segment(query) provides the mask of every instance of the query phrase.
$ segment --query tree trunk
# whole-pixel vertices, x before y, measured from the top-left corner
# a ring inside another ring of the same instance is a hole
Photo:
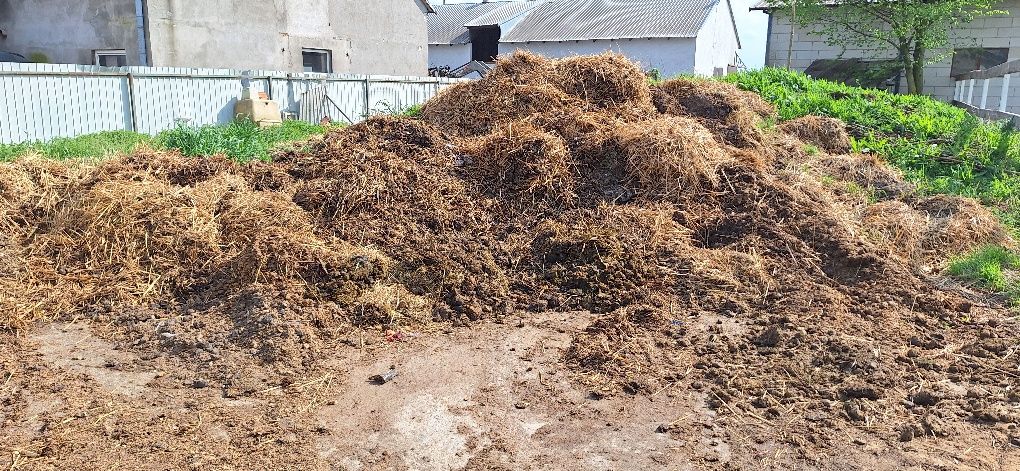
[[[924,70],[926,51],[924,47],[920,44],[915,44],[913,52],[913,59],[914,67],[913,71],[914,75],[914,81],[916,89],[914,93],[921,94],[924,89]]]
[[[913,59],[913,55],[908,44],[902,43],[899,49],[899,59],[901,60],[903,67],[903,72],[907,82],[907,94],[914,94],[918,93],[918,87],[916,81],[917,76],[915,73],[915,64]]]

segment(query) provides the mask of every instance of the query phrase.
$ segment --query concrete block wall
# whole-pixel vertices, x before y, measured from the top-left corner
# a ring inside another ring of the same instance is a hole
[[[951,33],[951,45],[945,50],[931,52],[931,56],[945,54],[955,48],[976,47],[998,47],[1009,48],[1009,60],[1020,59],[1020,0],[1008,0],[996,8],[1009,12],[1008,15],[978,19],[962,28]],[[891,48],[864,49],[851,46],[849,42],[828,43],[827,37],[809,34],[799,28],[793,36],[792,59],[790,66],[794,69],[804,71],[814,60],[840,58],[888,59],[896,58],[896,52]],[[779,13],[771,14],[769,41],[766,57],[766,65],[786,67],[791,35],[791,23],[789,18]],[[948,54],[940,62],[926,66],[924,93],[945,100],[952,100],[956,84],[950,76],[952,57]],[[1010,111],[1020,110],[1020,81],[1020,77],[1014,77],[1015,86],[1011,96],[1017,96],[1016,103],[1010,106]],[[988,94],[992,96],[993,83]],[[903,80],[902,89],[907,86]]]

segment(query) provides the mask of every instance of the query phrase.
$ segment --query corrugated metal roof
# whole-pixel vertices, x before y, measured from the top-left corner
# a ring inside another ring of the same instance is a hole
[[[720,0],[561,0],[554,2],[543,3],[532,10],[515,26],[503,35],[502,42],[539,42],[608,39],[645,38],[692,38],[696,36],[711,10]]]
[[[470,36],[465,24],[505,5],[498,3],[483,3],[481,4],[466,4],[438,5],[434,6],[436,14],[429,14],[427,18],[429,37],[429,44],[465,44],[470,42]]]
[[[504,2],[501,6],[470,21],[464,24],[467,27],[488,26],[499,25],[516,17],[529,10],[542,4],[544,2],[536,1],[515,1],[513,2]]]

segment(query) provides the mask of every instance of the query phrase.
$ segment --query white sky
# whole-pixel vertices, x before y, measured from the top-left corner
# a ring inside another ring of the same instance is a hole
[[[731,0],[735,19],[743,48],[739,54],[744,63],[750,68],[759,68],[764,65],[765,49],[767,36],[768,16],[762,12],[758,11],[750,12],[749,8],[758,2],[756,0]],[[477,0],[429,0],[436,5],[445,3],[449,4],[458,3],[481,3]]]

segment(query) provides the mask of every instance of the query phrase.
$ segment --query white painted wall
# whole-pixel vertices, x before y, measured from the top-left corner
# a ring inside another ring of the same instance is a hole
[[[995,8],[1010,12],[1008,16],[981,18],[952,33],[952,48],[975,47],[1010,47],[1009,60],[1020,59],[1020,0],[1008,0]],[[853,47],[845,50],[840,47],[826,44],[826,38],[798,31],[794,37],[791,68],[803,71],[816,59],[840,58],[891,59],[897,56],[892,49],[867,50]],[[772,14],[768,48],[765,65],[787,67],[787,52],[790,45],[791,28],[789,19],[777,14]],[[954,82],[950,75],[952,57],[947,57],[942,62],[926,66],[924,92],[940,99],[951,100],[954,93]],[[1020,111],[1020,80],[1013,80],[1011,97],[1018,97],[1010,110],[1014,112]],[[993,81],[990,85],[989,104],[998,98],[1001,82]],[[974,95],[980,96],[982,84],[977,83]],[[906,90],[906,82],[902,81],[901,89]],[[947,51],[935,51],[932,56]]]
[[[679,39],[668,39],[658,38],[652,39],[573,41],[563,42],[500,43],[499,54],[509,54],[519,49],[526,50],[550,57],[559,58],[575,55],[590,55],[610,51],[618,52],[639,63],[644,70],[657,69],[666,77],[682,73],[689,73],[695,71],[695,59],[696,53],[695,40],[687,38]]]
[[[463,65],[471,61],[471,56],[472,48],[470,44],[452,45],[439,45],[433,44],[428,46],[428,59],[430,68],[447,66],[454,69]]]
[[[727,73],[727,67],[735,64],[735,56],[739,46],[730,8],[729,2],[725,0],[720,0],[706,19],[704,24],[696,39],[695,72],[702,75],[711,76],[715,75],[715,70],[720,67],[722,76]]]

